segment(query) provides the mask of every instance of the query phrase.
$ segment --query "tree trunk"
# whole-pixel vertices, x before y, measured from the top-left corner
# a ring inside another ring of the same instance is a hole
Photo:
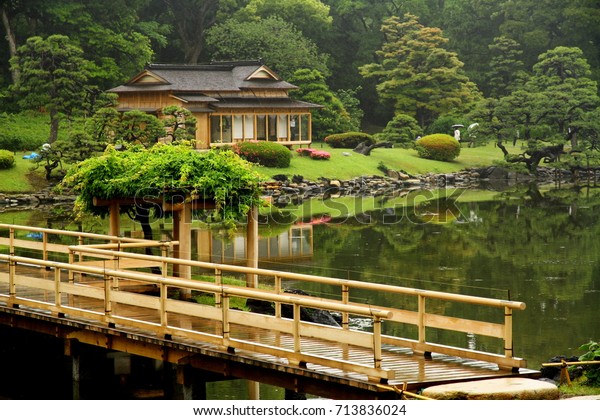
[[[365,156],[369,156],[372,149],[377,148],[383,147],[388,148],[392,148],[393,146],[394,145],[390,142],[382,142],[369,145],[368,145],[364,142],[362,142],[353,149],[354,152],[365,155]]]
[[[50,113],[50,132],[48,140],[48,144],[52,144],[58,139],[59,123],[60,121],[57,110],[51,110]]]
[[[10,19],[7,10],[6,5],[3,5],[1,11],[1,15],[3,24],[5,28],[6,34],[6,38],[8,43],[10,56],[12,58],[16,56],[17,50],[16,39],[10,23]],[[20,73],[16,68],[11,68],[12,81],[14,86],[18,86],[20,83]]]

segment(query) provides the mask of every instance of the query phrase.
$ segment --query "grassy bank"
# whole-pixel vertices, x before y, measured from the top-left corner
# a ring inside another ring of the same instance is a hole
[[[29,153],[17,152],[15,155],[15,167],[8,169],[0,170],[0,192],[5,193],[25,193],[36,192],[48,185],[44,177],[44,173],[43,168],[36,169],[36,164],[30,160],[23,159],[23,156]]]
[[[345,180],[368,175],[383,175],[379,167],[383,165],[389,169],[402,170],[415,175],[429,173],[450,173],[469,168],[490,166],[503,159],[502,152],[492,143],[485,146],[473,148],[463,147],[460,155],[454,162],[441,162],[419,158],[415,150],[398,148],[388,149],[381,148],[373,149],[370,156],[366,156],[356,153],[349,149],[334,149],[323,143],[313,143],[312,148],[328,151],[331,155],[330,160],[313,160],[308,157],[300,157],[294,151],[289,168],[272,168],[258,167],[258,171],[264,176],[269,178],[276,174],[295,175],[303,175],[306,179],[315,180],[321,177]],[[512,152],[520,151],[520,146],[507,148]]]
[[[501,151],[492,144],[475,148],[463,148],[459,157],[454,162],[441,162],[419,158],[415,150],[398,148],[388,149],[374,149],[369,157],[356,153],[349,149],[334,149],[323,143],[314,143],[312,148],[328,151],[331,155],[330,160],[314,160],[307,157],[300,157],[293,151],[290,167],[286,168],[269,168],[257,166],[257,171],[267,179],[279,173],[290,176],[301,175],[305,178],[313,181],[321,177],[346,180],[369,175],[384,175],[379,167],[384,166],[390,169],[403,170],[410,174],[418,175],[431,172],[436,173],[448,173],[455,172],[468,168],[492,166],[503,158]],[[15,157],[16,164],[13,168],[0,171],[0,192],[7,193],[23,193],[39,191],[45,184],[43,169],[35,170],[36,164],[22,157],[29,152],[16,152]],[[515,152],[519,152],[519,146],[508,149]]]

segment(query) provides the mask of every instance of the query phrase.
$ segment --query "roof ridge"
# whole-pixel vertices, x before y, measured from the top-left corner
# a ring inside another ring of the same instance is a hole
[[[214,70],[230,70],[235,67],[244,66],[263,66],[262,60],[248,60],[246,61],[211,61],[210,63],[198,64],[183,64],[161,63],[149,63],[145,68],[149,70],[159,70],[163,69],[176,70],[205,70],[209,69]]]

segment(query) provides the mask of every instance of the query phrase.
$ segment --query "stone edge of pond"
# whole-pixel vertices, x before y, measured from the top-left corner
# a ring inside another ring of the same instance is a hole
[[[316,181],[309,181],[301,175],[292,176],[276,175],[270,180],[262,183],[263,192],[265,196],[269,197],[274,205],[281,206],[313,198],[333,198],[345,196],[375,196],[394,195],[401,191],[449,187],[456,188],[475,188],[492,183],[500,187],[522,182],[532,182],[543,183],[554,182],[558,180],[569,181],[572,176],[570,172],[547,168],[539,168],[535,175],[513,172],[501,167],[492,167],[468,169],[453,173],[430,173],[422,175],[411,175],[403,171],[390,170],[384,175],[369,175],[347,180],[320,178]],[[35,193],[0,193],[0,206],[10,207],[38,207],[46,205],[67,204],[73,203],[76,197],[72,195],[57,195],[53,193],[51,187]]]

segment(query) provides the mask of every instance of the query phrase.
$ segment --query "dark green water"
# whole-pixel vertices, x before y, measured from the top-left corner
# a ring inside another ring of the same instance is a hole
[[[295,227],[270,220],[261,225],[261,250],[270,250],[271,260],[261,257],[261,266],[352,279],[522,301],[527,304],[527,309],[514,314],[514,356],[525,358],[530,368],[539,369],[541,364],[556,355],[579,355],[578,347],[591,340],[600,341],[600,188],[538,188],[534,186],[518,186],[499,192],[471,191],[467,194],[453,194],[450,199],[432,200],[413,207],[395,207],[382,201],[376,210],[344,218],[309,224],[305,223]],[[43,212],[17,213],[6,211],[0,214],[1,222],[76,229],[62,214]],[[216,233],[213,238],[213,260],[219,262],[242,255],[243,238],[221,239]],[[208,398],[247,398],[246,384],[242,380],[212,384],[208,390]],[[501,353],[500,343],[464,334],[451,338],[456,345]],[[387,305],[402,305],[390,296],[359,295],[363,301]],[[288,284],[324,296],[334,292],[325,287],[303,284]],[[281,390],[264,386],[262,398],[284,398]],[[83,230],[103,232],[103,222],[95,221],[82,224]],[[448,307],[447,314],[457,309]],[[302,228],[302,238],[296,235]]]

